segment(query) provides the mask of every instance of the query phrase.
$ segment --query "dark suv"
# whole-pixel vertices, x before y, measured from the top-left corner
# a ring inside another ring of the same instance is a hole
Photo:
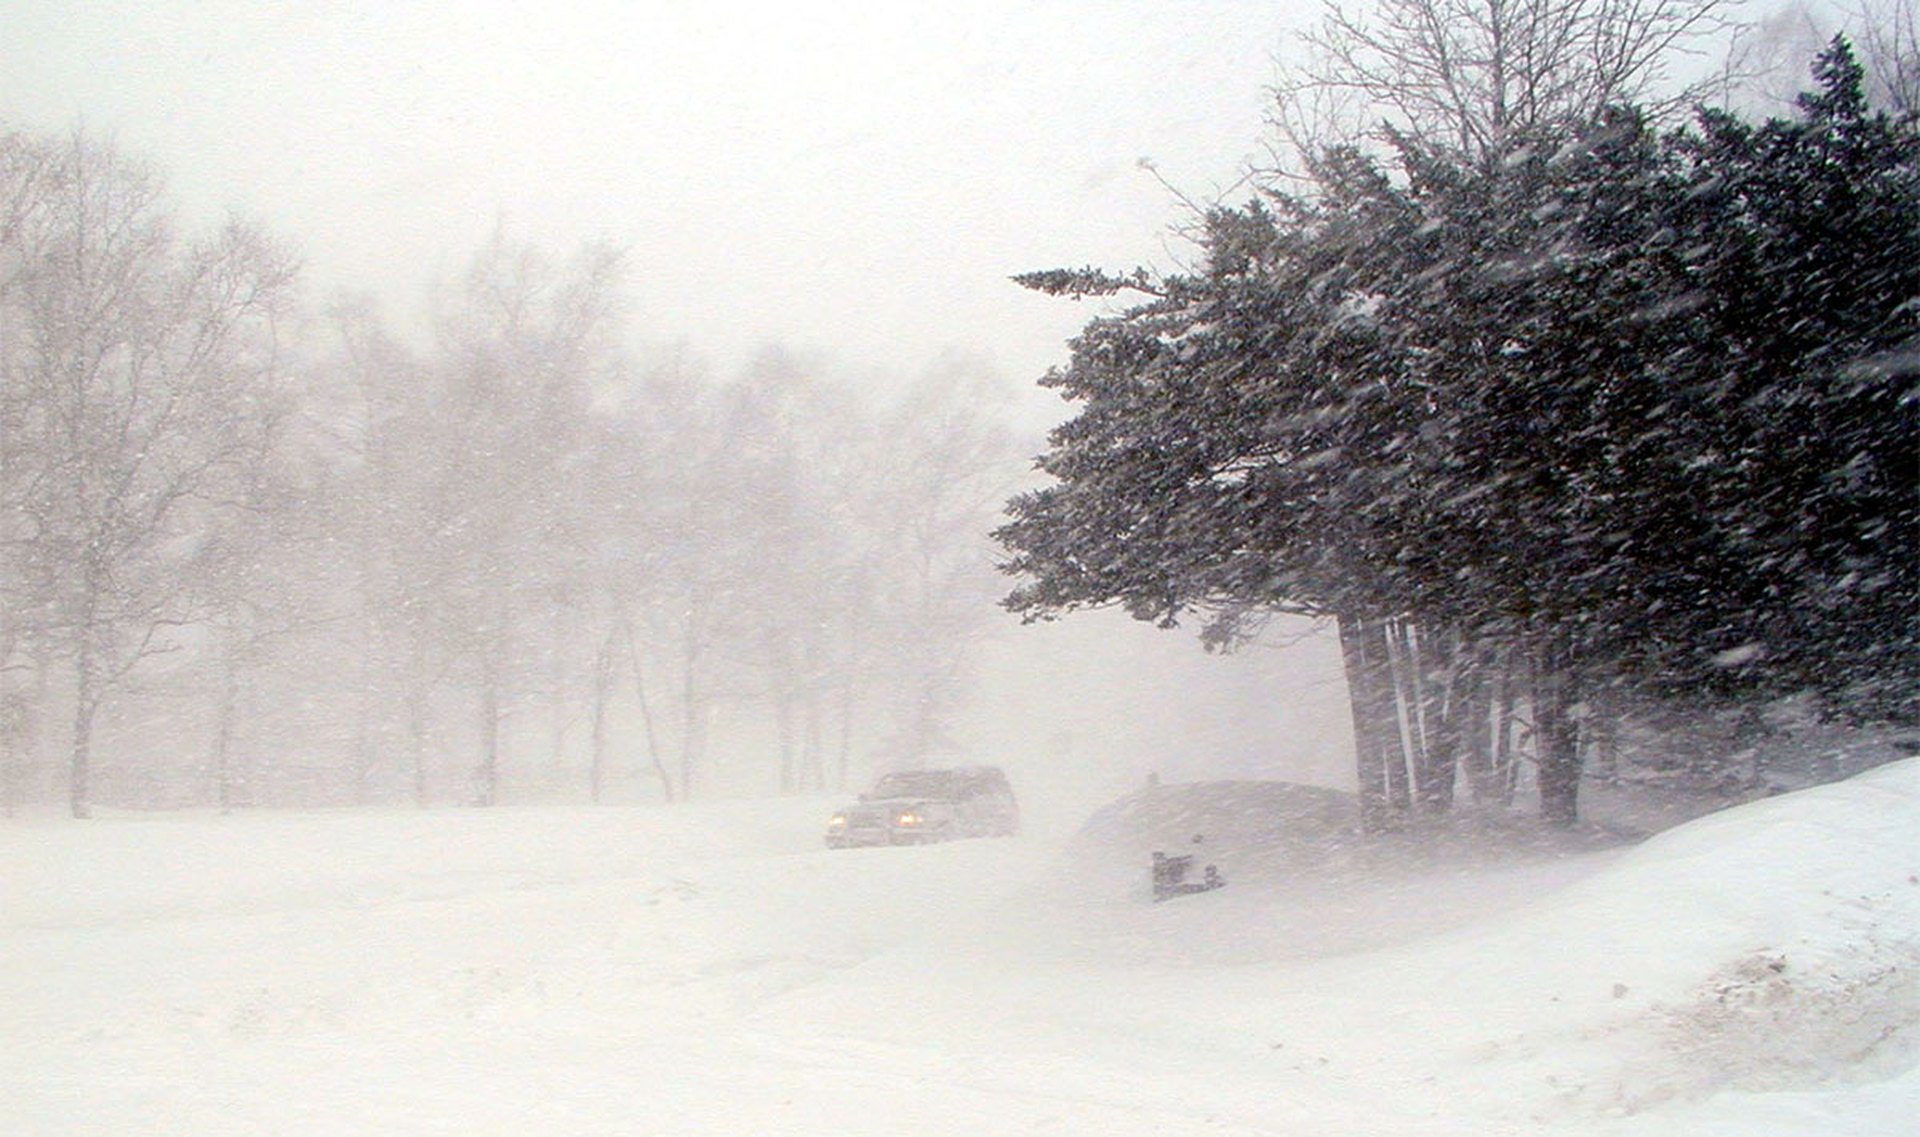
[[[1004,773],[996,767],[968,766],[948,769],[898,772],[882,775],[869,792],[860,795],[858,803],[837,811],[828,821],[825,841],[829,848],[871,845],[899,845],[928,843],[962,838],[1017,835],[1020,810]]]

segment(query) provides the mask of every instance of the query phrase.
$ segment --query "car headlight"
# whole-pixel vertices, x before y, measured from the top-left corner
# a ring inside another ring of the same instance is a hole
[[[895,815],[894,822],[895,826],[910,828],[924,824],[926,818],[920,813],[913,810],[904,810]]]
[[[841,829],[846,827],[847,823],[847,818],[841,814],[834,814],[828,821],[826,826],[830,829]]]

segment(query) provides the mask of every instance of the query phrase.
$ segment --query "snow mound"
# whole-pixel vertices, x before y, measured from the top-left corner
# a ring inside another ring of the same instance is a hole
[[[1358,798],[1350,793],[1312,785],[1271,781],[1223,781],[1165,784],[1155,782],[1096,811],[1077,833],[1073,851],[1082,865],[1119,862],[1135,867],[1155,852],[1193,854],[1196,864],[1213,864],[1236,879],[1268,885],[1312,878],[1330,885],[1343,879],[1430,873],[1441,868],[1460,870],[1574,855],[1624,845],[1636,836],[1602,824],[1559,829],[1508,811],[1460,805],[1442,815],[1408,819],[1392,832],[1362,836]]]
[[[1153,783],[1096,811],[1081,828],[1081,839],[1101,845],[1134,851],[1171,850],[1195,841],[1221,848],[1288,850],[1309,853],[1350,844],[1358,823],[1357,799],[1351,794],[1315,786],[1281,782],[1226,781],[1172,784]]]
[[[1831,1094],[1839,1087],[1885,1083],[1887,1096],[1917,1105],[1914,1066],[1920,1058],[1920,760],[1907,760],[1837,783],[1727,809],[1629,846],[1622,835],[1599,827],[1557,833],[1519,819],[1476,815],[1363,841],[1356,839],[1352,799],[1328,790],[1261,782],[1150,786],[1090,818],[1073,851],[1085,863],[1121,857],[1134,903],[1076,912],[1081,941],[1111,945],[1106,961],[1136,968],[1182,966],[1193,980],[1179,989],[1203,999],[1210,968],[1255,966],[1271,983],[1241,994],[1231,1019],[1250,1035],[1286,1023],[1286,1050],[1309,1049],[1333,1065],[1399,1069],[1415,1084],[1443,1085],[1511,1104],[1492,1113],[1518,1129],[1719,1111],[1759,1094]],[[1145,849],[1176,848],[1199,832],[1199,859],[1221,865],[1230,885],[1219,892],[1144,906]],[[1354,1031],[1352,1022],[1391,1021],[1393,1040]],[[1817,1125],[1780,1132],[1854,1132]]]
[[[1620,1100],[1634,1110],[1675,1098],[1697,1098],[1726,1089],[1774,1092],[1880,1080],[1911,1071],[1920,1055],[1920,760],[1907,760],[1842,782],[1730,809],[1651,839],[1595,884],[1613,893],[1607,906],[1618,912],[1631,903],[1669,916],[1657,941],[1676,958],[1656,967],[1648,946],[1592,926],[1593,905],[1577,892],[1567,897],[1569,933],[1620,946],[1621,960],[1659,990],[1632,1029],[1647,1042],[1619,1078]]]

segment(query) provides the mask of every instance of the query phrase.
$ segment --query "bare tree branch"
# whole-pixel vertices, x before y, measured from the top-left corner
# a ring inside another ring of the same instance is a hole
[[[1497,160],[1515,137],[1591,121],[1612,105],[1633,102],[1659,115],[1697,100],[1699,85],[1671,86],[1671,64],[1701,40],[1730,28],[1729,0],[1377,0],[1365,11],[1328,0],[1318,24],[1298,34],[1305,58],[1284,68],[1274,122],[1301,154],[1361,138],[1360,115],[1370,116],[1370,123],[1478,163]]]

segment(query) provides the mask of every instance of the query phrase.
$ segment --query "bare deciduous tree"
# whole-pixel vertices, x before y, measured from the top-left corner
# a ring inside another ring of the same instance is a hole
[[[563,546],[574,459],[586,438],[592,378],[612,343],[622,255],[615,249],[589,245],[567,264],[555,264],[534,248],[499,236],[475,258],[442,321],[440,500],[445,507],[434,520],[436,544],[453,555],[448,579],[438,598],[449,618],[443,628],[454,658],[465,663],[477,686],[481,754],[472,776],[475,803],[494,804],[500,775],[500,720],[509,696],[533,664],[531,598],[564,592],[571,566]]]
[[[1728,0],[1375,0],[1369,9],[1357,9],[1329,0],[1318,24],[1300,33],[1305,58],[1287,66],[1279,90],[1278,124],[1289,140],[1307,152],[1378,123],[1474,161],[1498,160],[1512,138],[1542,129],[1590,121],[1610,105],[1631,101],[1659,108],[1685,105],[1693,96],[1693,88],[1665,89],[1675,58],[1702,38],[1728,29]]]
[[[32,209],[15,211],[5,239],[16,251],[6,285],[5,382],[14,417],[6,439],[10,528],[18,534],[13,566],[33,592],[40,628],[70,664],[73,678],[69,800],[75,817],[89,815],[92,728],[101,702],[141,659],[169,645],[167,630],[197,619],[195,583],[211,532],[237,510],[273,437],[280,363],[273,329],[296,276],[294,262],[256,229],[232,222],[208,240],[187,247],[176,240],[157,177],[110,146],[77,132],[59,144],[43,144]]]
[[[1920,114],[1920,4],[1913,0],[1860,0],[1854,5],[1833,9],[1796,3],[1773,12],[1742,29],[1731,50],[1720,95],[1725,102],[1759,114],[1779,114],[1792,109],[1796,95],[1805,88],[1814,58],[1839,34],[1848,37],[1866,74],[1866,93],[1871,105],[1897,116]]]
[[[1920,115],[1920,4],[1913,0],[1862,0],[1848,15],[1845,28],[1856,39],[1862,65],[1866,68],[1870,101],[1896,115]]]
[[[991,570],[996,556],[987,536],[997,503],[1006,499],[1019,475],[1019,444],[997,409],[1007,393],[984,360],[950,353],[927,370],[883,419],[882,429],[898,465],[887,471],[871,509],[877,533],[887,534],[885,552],[879,561],[878,598],[893,633],[876,646],[894,686],[894,712],[886,758],[903,769],[934,763],[954,741],[949,737],[971,680],[973,648],[992,630],[991,603],[999,583]]]

